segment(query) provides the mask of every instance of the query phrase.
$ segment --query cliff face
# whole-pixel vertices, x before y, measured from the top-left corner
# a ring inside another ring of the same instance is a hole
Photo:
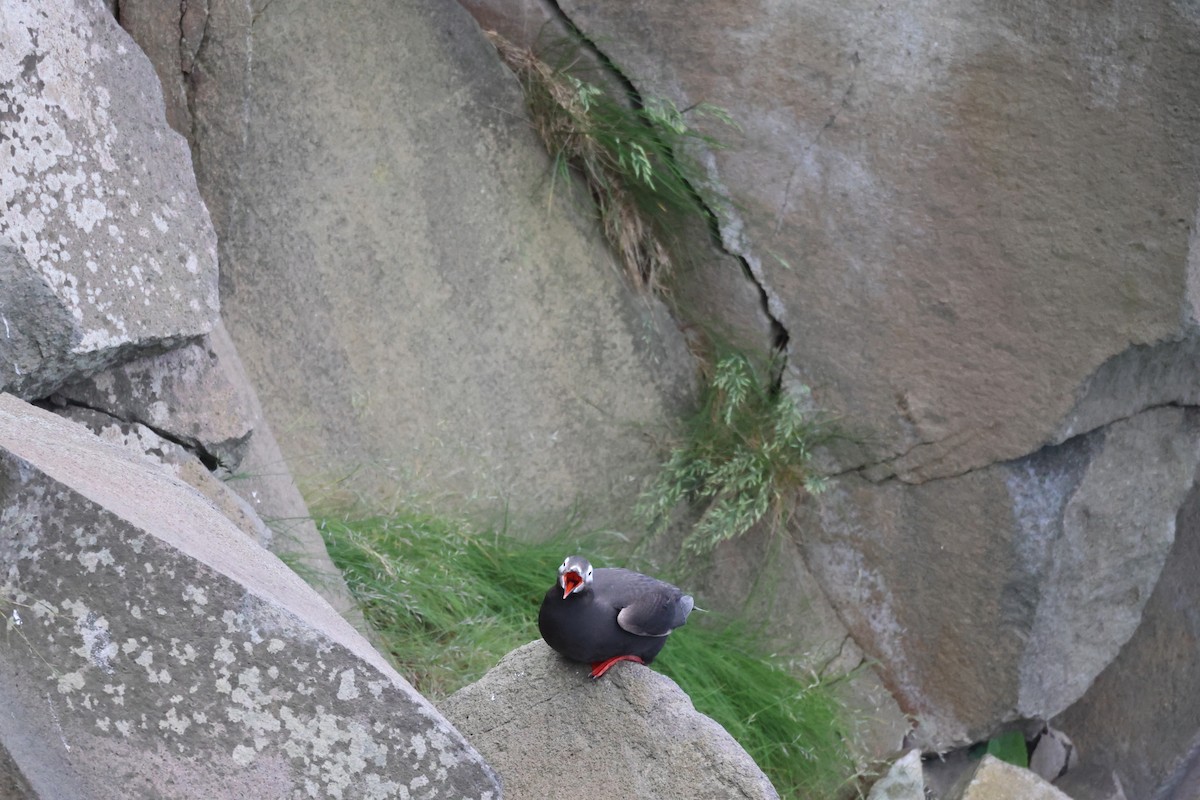
[[[1196,469],[1196,222],[1200,96],[1195,79],[1200,18],[1186,3],[1156,2],[1062,7],[1045,3],[729,3],[464,0],[481,22],[519,38],[568,21],[646,95],[669,97],[682,109],[703,101],[722,106],[744,127],[735,147],[711,154],[711,175],[735,201],[719,213],[724,247],[747,262],[787,338],[788,370],[859,437],[837,453],[833,489],[800,516],[792,531],[819,583],[905,708],[918,720],[918,740],[938,749],[985,735],[1007,720],[1053,716],[1077,701],[1133,634],[1176,538],[1193,532],[1177,521]]]
[[[674,298],[694,322],[736,332],[753,348],[783,347],[787,384],[801,383],[852,435],[829,452],[830,491],[805,503],[777,552],[752,538],[724,546],[710,577],[715,594],[743,595],[778,551],[779,597],[757,597],[794,653],[826,636],[822,661],[870,662],[915,727],[912,742],[940,751],[1051,717],[1083,746],[1079,798],[1123,784],[1132,796],[1184,797],[1195,774],[1196,708],[1184,665],[1200,660],[1192,611],[1200,600],[1184,566],[1195,560],[1200,271],[1196,240],[1200,137],[1200,14],[1180,0],[1096,4],[799,2],[466,0],[462,3],[121,2],[121,22],[152,58],[159,80],[99,2],[3,2],[0,34],[0,390],[72,407],[66,414],[158,452],[178,447],[196,454],[183,471],[252,463],[258,485],[283,462],[312,486],[331,479],[378,504],[413,493],[526,519],[576,513],[618,527],[657,456],[648,442],[689,405],[695,367],[678,326],[658,300],[632,292],[598,233],[584,191],[562,184],[547,204],[549,161],[529,131],[519,89],[466,11],[520,42],[573,26],[635,92],[726,108],[742,127],[724,151],[697,154],[733,203],[713,210],[717,252],[679,279]],[[305,516],[286,478],[279,501],[259,514]],[[223,316],[232,344],[217,325],[217,253]]]
[[[174,118],[189,120],[200,188],[212,212],[220,243],[223,319],[277,431],[293,472],[309,486],[345,479],[345,487],[379,505],[407,495],[454,496],[490,513],[505,505],[515,519],[626,506],[656,461],[643,431],[660,432],[691,396],[692,368],[681,336],[659,303],[629,293],[589,218],[586,201],[564,184],[548,208],[550,161],[527,127],[521,92],[463,9],[452,3],[209,3],[184,52],[159,64],[165,83],[184,79],[189,106]],[[156,4],[122,6],[122,22],[151,45],[189,19],[158,21]]]

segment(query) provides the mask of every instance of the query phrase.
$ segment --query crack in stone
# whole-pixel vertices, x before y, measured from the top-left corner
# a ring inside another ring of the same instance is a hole
[[[948,474],[918,479],[911,474],[916,470],[906,470],[907,476],[894,469],[895,462],[907,457],[919,448],[938,444],[950,438],[918,442],[903,452],[888,458],[848,468],[828,475],[834,479],[856,474],[873,485],[883,485],[892,481],[912,486],[921,485],[942,480],[957,479],[995,466],[1009,464],[1027,458],[1048,447],[1058,447],[1116,424],[1130,420],[1142,414],[1165,408],[1200,409],[1200,405],[1171,401],[1146,406],[1136,411],[1109,420],[1104,423],[1076,433],[1065,439],[1058,440],[1048,439],[1036,448],[1024,454],[963,469]],[[881,468],[893,470],[891,474],[873,478],[868,472]],[[929,466],[923,463],[916,468]]]
[[[826,121],[812,141],[802,152],[801,161],[819,145],[826,132],[834,126],[841,111],[849,107],[849,99],[856,86],[856,79],[855,74],[861,61],[857,49],[851,58],[852,65],[850,82],[842,94]],[[799,166],[793,166],[792,170],[785,185],[783,198],[776,216],[772,237],[778,235],[783,225],[783,220],[791,198],[791,191]]]
[[[48,405],[52,408],[77,408],[101,414],[118,422],[131,425],[140,425],[151,431],[163,440],[176,445],[195,456],[209,472],[216,473],[225,467],[219,456],[213,454],[197,442],[190,443],[169,432],[132,415],[124,416],[111,409],[96,406],[68,398],[57,393],[48,398]]]
[[[737,252],[728,247],[721,232],[721,219],[716,210],[693,188],[693,194],[706,219],[712,244],[722,253],[737,260],[746,276],[758,290],[762,309],[769,322],[771,333],[770,349],[780,356],[778,360],[778,373],[771,376],[776,389],[780,386],[786,367],[790,335],[779,314],[774,312],[764,279],[760,278],[747,256]],[[556,0],[545,0],[545,7],[598,61],[614,80],[623,87],[631,103],[640,108],[643,103],[642,95],[632,80],[589,38],[560,6]]]

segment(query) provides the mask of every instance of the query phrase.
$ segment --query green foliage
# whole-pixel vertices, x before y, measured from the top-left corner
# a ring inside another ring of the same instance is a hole
[[[1008,763],[1025,768],[1029,767],[1027,745],[1023,734],[1019,731],[1011,731],[987,741],[986,753]]]
[[[749,359],[741,353],[727,353],[717,360],[699,411],[689,422],[684,443],[673,449],[654,482],[640,497],[636,512],[656,535],[666,529],[677,506],[685,502],[701,504],[703,508],[698,522],[683,542],[684,549],[697,553],[707,552],[721,542],[739,536],[772,511],[777,519],[789,508],[797,491],[819,493],[825,487],[822,478],[811,470],[812,447],[830,437],[828,427],[817,416],[804,412],[790,395],[766,385]]]
[[[723,146],[718,140],[697,130],[692,124],[704,118],[735,128],[733,121],[722,109],[702,103],[682,111],[667,99],[622,97],[577,76],[581,59],[567,47],[550,48],[557,67],[529,48],[517,47],[492,31],[487,34],[505,62],[521,80],[532,123],[554,161],[554,175],[565,179],[573,169],[583,177],[595,201],[606,237],[637,286],[662,290],[673,265],[672,251],[680,248],[673,235],[681,218],[693,217],[708,225],[709,210],[726,202],[709,189],[704,170],[692,154],[698,146],[714,150]]]
[[[347,584],[401,672],[421,691],[436,700],[479,678],[507,652],[537,637],[536,617],[542,597],[555,580],[555,569],[568,552],[585,552],[598,564],[612,563],[598,537],[579,538],[565,534],[541,543],[519,541],[498,532],[474,532],[465,525],[426,515],[403,513],[396,516],[355,519],[331,515],[317,520],[335,564],[344,571]],[[842,711],[829,686],[816,680],[804,682],[756,652],[755,642],[743,624],[707,613],[676,632],[654,666],[673,678],[691,697],[696,708],[717,720],[750,752],[785,797],[832,798],[847,785],[856,770],[840,733]]]

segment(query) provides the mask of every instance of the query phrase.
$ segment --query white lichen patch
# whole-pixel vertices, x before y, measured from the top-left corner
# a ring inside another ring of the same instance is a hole
[[[167,712],[163,720],[158,723],[161,729],[168,730],[176,734],[182,735],[193,722],[189,718],[179,715],[175,707],[171,707]]]
[[[189,664],[197,658],[198,652],[191,643],[182,642],[177,638],[172,638],[170,641],[171,648],[169,654],[176,662],[182,665]]]
[[[81,641],[80,645],[72,649],[76,654],[88,660],[91,664],[106,674],[113,674],[114,670],[112,662],[118,651],[118,645],[112,640],[109,630],[109,623],[107,619],[97,614],[81,601],[67,601],[62,602],[62,610],[71,614],[74,618],[74,628]]]
[[[255,757],[255,749],[239,744],[233,750],[231,754],[232,760],[240,766],[244,767],[252,763]]]
[[[205,332],[217,312],[215,235],[196,189],[185,142],[169,131],[146,97],[160,90],[151,67],[142,52],[125,50],[112,19],[97,25],[98,6],[20,2],[6,5],[0,19],[0,141],[6,142],[5,157],[0,160],[0,237],[12,241],[31,268],[51,289],[77,327],[77,352],[89,353],[131,343],[131,330],[154,337]],[[134,269],[149,275],[156,259],[173,267],[160,271],[164,279],[137,285],[138,296],[120,289]],[[148,211],[153,224],[148,241],[129,234],[138,229],[134,222],[140,211]],[[169,301],[173,291],[198,304]],[[156,309],[158,304],[171,305],[170,314]]]
[[[347,669],[341,672],[338,692],[336,697],[340,700],[352,700],[359,698],[359,692],[355,685],[355,674],[353,669]]]
[[[184,588],[182,596],[184,600],[191,603],[193,613],[198,615],[204,613],[203,607],[208,604],[208,599],[207,594],[202,588],[189,584]]]
[[[73,692],[81,690],[85,685],[85,681],[82,670],[79,670],[63,674],[58,677],[57,686],[59,694],[69,694]]]

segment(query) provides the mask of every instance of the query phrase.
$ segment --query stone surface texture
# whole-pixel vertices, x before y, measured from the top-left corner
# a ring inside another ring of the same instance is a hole
[[[659,302],[629,290],[578,193],[562,186],[548,209],[548,160],[527,125],[520,90],[468,14],[456,4],[374,1],[344,6],[318,2],[250,3],[211,3],[188,78],[198,178],[221,238],[223,317],[293,472],[306,487],[348,477],[345,485],[368,501],[389,502],[397,493],[447,496],[492,514],[506,507],[513,517],[627,507],[657,455],[642,432],[660,431],[692,392],[692,363],[681,335]]]
[[[1185,415],[1161,417],[1156,407],[1196,405],[1200,253],[1196,237],[1200,103],[1200,13],[1177,0],[1063,6],[1042,1],[882,4],[860,0],[731,5],[718,0],[606,3],[589,0],[464,0],[483,19],[505,19],[511,35],[533,30],[539,15],[562,13],[646,95],[666,96],[683,109],[701,101],[724,107],[743,127],[730,148],[709,155],[710,175],[735,201],[719,213],[726,250],[746,259],[787,339],[788,369],[851,434],[832,454],[833,489],[793,529],[811,568],[853,634],[920,729],[919,744],[941,751],[988,735],[1008,719],[1053,716],[1078,698],[1134,631],[1174,533],[1170,522],[1192,478],[1194,433]],[[1099,441],[1106,467],[1093,458],[1088,477],[1060,461],[1080,458]]]
[[[500,786],[477,752],[341,618],[289,569],[222,519],[202,497],[165,471],[67,421],[4,394],[0,399],[0,610],[7,644],[0,652],[0,745],[36,796],[66,800],[119,796],[178,797],[499,798]]]
[[[866,800],[926,800],[925,784],[922,768],[920,750],[911,750],[892,764],[887,773],[873,785]]]
[[[0,4],[0,180],[0,340],[0,388],[27,398],[44,396],[66,379],[92,373],[139,349],[162,348],[208,332],[218,315],[216,241],[207,212],[197,190],[187,143],[164,123],[161,89],[148,60],[100,3],[89,0],[3,0]]]
[[[248,416],[253,432],[240,466],[240,474],[227,485],[247,503],[254,514],[271,528],[271,550],[302,567],[319,593],[361,633],[371,639],[373,634],[349,592],[341,573],[332,562],[303,497],[295,483],[235,348],[223,324],[219,323],[214,329],[209,340],[222,371],[238,396],[238,405]]]
[[[98,410],[125,421],[142,424],[209,460],[228,474],[238,470],[252,432],[249,414],[206,338],[163,354],[141,357],[61,387],[56,394],[70,403]]]
[[[831,685],[848,712],[845,718],[847,742],[863,767],[890,759],[902,752],[904,739],[913,726],[878,676],[873,663],[855,643],[819,583],[807,568],[797,541],[769,530],[767,525],[757,525],[737,540],[719,544],[705,568],[689,584],[689,591],[702,598],[705,607],[731,609],[742,618],[761,621],[760,634],[771,641],[776,652],[787,653],[790,666],[797,674],[816,674],[831,680],[844,677]],[[663,557],[670,558],[669,548],[677,545],[668,543],[663,550]]]
[[[1196,579],[1200,572],[1200,490],[1193,489],[1178,516],[1176,540],[1160,579],[1146,605],[1141,626],[1109,667],[1100,674],[1085,696],[1054,721],[1055,726],[1068,734],[1079,748],[1080,774],[1069,772],[1063,779],[1063,788],[1077,800],[1108,800],[1113,794],[1112,774],[1129,798],[1152,798],[1175,800],[1200,797],[1200,698],[1195,688],[1200,685],[1200,593]],[[1097,781],[1089,779],[1088,772],[1101,773],[1105,779]]]
[[[240,530],[263,547],[271,546],[272,532],[250,505],[230,489],[228,484],[217,477],[191,452],[175,442],[163,438],[146,426],[125,421],[93,409],[75,406],[53,409],[58,415],[85,426],[103,441],[114,443],[166,467],[180,480],[199,492],[224,516]]]
[[[1195,410],[1161,407],[1019,460],[971,472],[960,478],[907,486],[893,480],[879,486],[859,477],[845,477],[804,512],[803,525],[816,533],[805,542],[807,560],[852,633],[881,664],[883,677],[918,723],[915,741],[932,750],[945,742],[966,744],[987,737],[995,723],[1055,715],[1078,699],[1134,632],[1176,536],[1175,514],[1193,484],[1200,453],[1200,418]]]
[[[720,725],[693,709],[690,699],[668,678],[648,668],[626,662],[616,665],[601,681],[588,678],[588,667],[563,660],[540,639],[511,652],[479,681],[456,692],[440,704],[441,711],[475,744],[504,779],[505,798],[516,800],[573,795],[596,797],[641,797],[665,800],[726,800],[730,798],[778,798],[776,791],[752,759]]]
[[[1005,762],[985,754],[977,767],[964,782],[963,786],[944,800],[1073,800],[1065,794],[1029,770]]]

